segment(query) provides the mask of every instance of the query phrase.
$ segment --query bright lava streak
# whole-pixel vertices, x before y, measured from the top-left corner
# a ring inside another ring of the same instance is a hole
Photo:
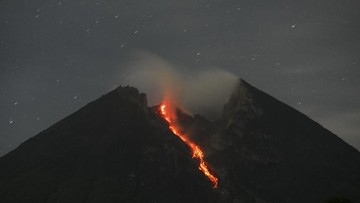
[[[185,135],[186,134],[181,133],[179,129],[178,130],[174,124],[174,121],[169,114],[167,110],[167,106],[163,103],[160,107],[160,111],[164,119],[168,122],[169,125],[169,129],[176,135],[191,149],[192,153],[192,158],[195,158],[199,160],[199,165],[198,169],[203,172],[206,177],[213,183],[213,188],[217,188],[218,186],[218,178],[215,177],[209,170],[209,169],[204,160],[204,154],[200,147],[188,139]]]

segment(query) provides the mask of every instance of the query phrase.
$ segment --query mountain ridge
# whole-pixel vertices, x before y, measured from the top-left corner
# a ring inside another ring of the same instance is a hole
[[[331,192],[346,196],[351,196],[355,199],[360,199],[357,194],[360,190],[360,177],[356,171],[360,170],[360,153],[353,147],[305,115],[265,93],[259,90],[242,80],[227,104],[225,105],[223,117],[226,121],[224,139],[228,139],[234,154],[239,156],[233,160],[243,160],[233,165],[242,164],[245,169],[256,168],[260,171],[254,174],[251,170],[245,171],[248,177],[242,177],[244,181],[249,183],[246,187],[254,187],[253,191],[264,190],[256,185],[261,185],[273,193],[267,195],[279,202],[284,202],[284,198],[278,199],[272,194],[277,194],[281,196],[288,196],[289,202],[312,202],[294,191],[306,192],[310,196],[318,201],[323,201],[324,196],[331,196]],[[299,188],[290,190],[285,187],[281,189],[273,190],[275,182]],[[319,186],[315,189],[306,189],[306,182]],[[346,189],[336,186],[336,183],[348,185]],[[263,170],[260,166],[269,166],[268,170]],[[262,174],[262,179],[256,178],[258,174]],[[239,167],[234,167],[234,170],[244,170]],[[268,186],[264,186],[264,181],[269,181]],[[245,163],[248,161],[255,162],[252,164]],[[298,200],[292,199],[295,195]],[[288,181],[282,176],[287,176]],[[314,180],[309,180],[310,175]],[[252,182],[258,183],[252,186]],[[348,169],[339,169],[343,167]]]
[[[219,188],[214,190],[209,182],[197,168],[197,161],[191,158],[191,152],[184,143],[169,131],[167,124],[161,116],[157,106],[147,107],[146,95],[131,87],[119,87],[89,104],[30,139],[8,154],[0,158],[0,199],[10,202],[137,202],[240,202],[252,203],[259,202],[319,202],[336,195],[347,197],[355,201],[360,201],[360,174],[360,152],[303,114],[242,80],[241,79],[228,103],[224,105],[223,116],[213,123],[200,115],[190,116],[179,111],[179,116],[183,129],[206,153],[206,161],[219,180]]]

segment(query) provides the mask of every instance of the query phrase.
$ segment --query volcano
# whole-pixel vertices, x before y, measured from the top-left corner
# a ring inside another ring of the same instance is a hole
[[[243,202],[248,203],[323,202],[334,196],[347,198],[355,202],[360,201],[360,152],[303,114],[252,86],[243,80],[240,80],[229,100],[224,106],[221,118],[213,122],[200,115],[190,115],[180,110],[176,111],[177,125],[180,135],[186,135],[186,139],[200,149],[204,158],[194,158],[194,150],[171,128],[172,122],[164,117],[163,104],[148,108],[146,96],[133,87],[119,87],[89,104],[20,145],[17,149],[0,158],[0,202],[135,202]],[[206,171],[214,178],[215,182],[206,175]],[[201,163],[206,164],[206,169],[201,170]]]

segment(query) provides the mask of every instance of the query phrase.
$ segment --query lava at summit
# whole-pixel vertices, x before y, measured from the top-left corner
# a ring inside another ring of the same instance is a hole
[[[213,175],[209,170],[209,168],[204,160],[204,153],[198,145],[197,145],[186,137],[187,136],[180,131],[175,124],[175,118],[173,118],[168,110],[168,106],[164,104],[161,105],[160,106],[160,110],[162,117],[166,120],[169,125],[169,129],[177,136],[191,149],[192,153],[192,158],[195,158],[199,160],[199,165],[198,169],[203,172],[204,175],[212,182],[213,186],[213,188],[217,188],[218,186],[218,178]]]

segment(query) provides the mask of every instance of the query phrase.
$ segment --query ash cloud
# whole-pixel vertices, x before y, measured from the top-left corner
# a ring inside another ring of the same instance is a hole
[[[205,116],[210,119],[215,119],[219,118],[224,104],[228,101],[238,81],[238,77],[230,72],[218,69],[214,69],[203,71],[193,72],[192,74],[186,73],[187,77],[176,70],[180,69],[160,57],[159,56],[147,53],[135,54],[133,62],[132,62],[127,65],[128,71],[124,80],[125,85],[133,86],[146,93],[148,98],[149,105],[157,105],[164,101],[169,102],[178,108],[189,111],[195,114],[200,114]]]

